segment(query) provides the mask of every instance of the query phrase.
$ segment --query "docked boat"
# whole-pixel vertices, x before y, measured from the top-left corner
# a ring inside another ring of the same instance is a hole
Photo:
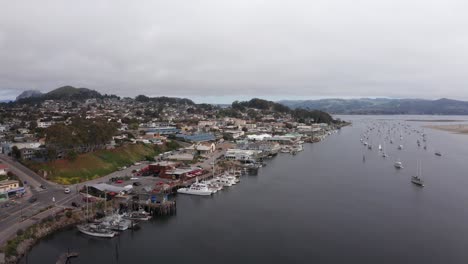
[[[136,225],[131,221],[132,220],[126,219],[121,215],[117,214],[113,214],[104,218],[101,224],[107,228],[117,231],[124,231],[128,229],[132,228]]]
[[[208,196],[213,194],[213,191],[208,188],[207,184],[197,182],[193,183],[190,187],[186,188],[181,188],[176,191],[179,193],[184,194],[197,195],[204,196]]]
[[[240,179],[234,176],[230,175],[226,174],[228,175],[225,175],[221,176],[225,178],[228,180],[234,185],[238,183],[239,181],[240,183]]]
[[[117,233],[101,225],[91,224],[84,224],[82,225],[78,225],[77,227],[80,232],[87,235],[97,237],[107,238],[111,238],[115,236],[116,234]]]
[[[396,161],[394,164],[394,166],[398,169],[402,169],[403,167],[402,162],[400,161]]]
[[[217,177],[212,180],[216,181],[214,182],[220,184],[221,186],[228,187],[232,186],[234,184],[231,181],[226,178],[222,177]]]
[[[137,221],[147,221],[151,219],[152,217],[149,213],[143,210],[138,210],[140,211],[135,211],[123,216],[124,219],[132,220]]]

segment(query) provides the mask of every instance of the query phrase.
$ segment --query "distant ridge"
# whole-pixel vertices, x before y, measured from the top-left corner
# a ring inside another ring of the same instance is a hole
[[[414,99],[395,99],[379,98],[375,99],[365,98],[359,99],[331,99],[309,100],[297,101],[299,100],[285,100],[278,102],[289,107],[293,108],[312,109],[324,111],[334,114],[412,114],[417,115],[421,114],[438,115],[468,115],[468,102],[448,99],[444,98],[436,100]]]
[[[33,97],[39,97],[43,95],[42,92],[41,92],[37,90],[28,90],[23,92],[15,98],[18,100]]]

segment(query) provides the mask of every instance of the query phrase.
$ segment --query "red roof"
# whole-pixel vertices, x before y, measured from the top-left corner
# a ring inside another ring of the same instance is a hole
[[[7,165],[1,164],[0,165],[0,169],[6,169],[9,167]]]

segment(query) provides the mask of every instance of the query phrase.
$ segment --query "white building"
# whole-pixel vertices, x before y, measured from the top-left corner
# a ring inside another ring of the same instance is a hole
[[[259,151],[253,150],[233,149],[228,149],[225,154],[225,157],[226,159],[246,161],[247,160],[252,160],[256,159],[256,157]]]

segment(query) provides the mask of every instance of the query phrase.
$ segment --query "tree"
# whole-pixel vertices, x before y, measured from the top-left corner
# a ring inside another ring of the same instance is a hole
[[[21,152],[18,148],[17,146],[13,146],[12,148],[12,152],[11,153],[13,158],[17,159],[18,161],[21,157]]]

